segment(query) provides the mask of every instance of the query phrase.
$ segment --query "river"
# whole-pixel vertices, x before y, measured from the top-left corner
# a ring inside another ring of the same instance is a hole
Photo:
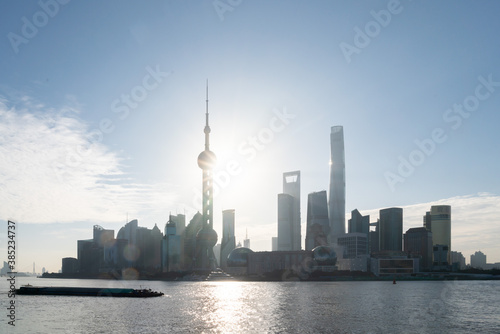
[[[1,333],[472,333],[500,333],[500,281],[402,281],[393,285],[391,281],[375,282],[188,282],[45,279],[22,277],[15,278],[17,286],[28,283],[41,286],[124,287],[140,288],[145,287],[165,293],[162,297],[146,298],[75,297],[71,296],[15,296],[15,326],[8,325],[8,309],[10,300],[8,296],[8,282],[3,276],[0,288],[0,302],[2,310]]]

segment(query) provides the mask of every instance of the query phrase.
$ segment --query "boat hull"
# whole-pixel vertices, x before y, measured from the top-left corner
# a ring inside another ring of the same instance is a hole
[[[137,297],[141,298],[162,296],[163,292],[158,292],[147,289],[138,289],[116,288],[95,288],[73,287],[41,287],[25,286],[16,290],[16,294],[21,295],[49,295],[72,296],[83,296],[106,297]]]

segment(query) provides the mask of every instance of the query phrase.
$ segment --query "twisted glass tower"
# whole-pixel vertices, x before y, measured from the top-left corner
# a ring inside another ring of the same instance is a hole
[[[330,245],[336,243],[336,239],[345,233],[345,164],[344,143],[343,126],[333,126],[331,129],[330,139],[331,143],[330,178],[329,197],[329,203],[330,239],[329,238]]]

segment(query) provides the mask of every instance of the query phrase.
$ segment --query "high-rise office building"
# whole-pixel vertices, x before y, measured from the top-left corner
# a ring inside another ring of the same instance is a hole
[[[330,231],[330,226],[328,216],[327,196],[326,191],[321,191],[308,194],[307,213],[307,220],[306,241],[305,250],[311,250],[318,246],[325,246],[329,243],[327,239]]]
[[[370,226],[370,217],[369,215],[365,216],[362,216],[359,211],[356,209],[351,212],[351,219],[348,220],[348,233],[363,233],[367,235],[368,237]]]
[[[137,241],[137,237],[138,223],[137,219],[134,219],[125,224],[123,227],[121,227],[117,234],[117,239],[122,239],[127,240],[129,245],[135,245]]]
[[[163,272],[181,271],[182,267],[182,263],[181,265],[182,257],[181,237],[177,231],[177,224],[175,216],[170,215],[169,220],[165,226],[165,235],[162,239],[161,244],[161,267]]]
[[[347,233],[342,236],[339,236],[337,240],[339,246],[341,246],[343,251],[340,257],[344,259],[352,258],[356,258],[360,256],[368,256],[368,234],[364,233],[352,232],[354,233]]]
[[[336,238],[344,234],[345,232],[345,164],[344,143],[343,126],[333,126],[331,129],[330,139],[331,149],[330,174],[329,203],[330,236],[330,243],[335,243]]]
[[[245,238],[243,242],[243,247],[250,249],[250,239],[248,237],[248,231],[247,229]]]
[[[370,226],[374,226],[375,228],[374,230],[370,230],[369,235],[369,250],[370,254],[379,252],[379,219],[376,221],[378,222],[370,223]]]
[[[287,251],[292,250],[292,246],[293,232],[294,230],[292,226],[293,214],[294,198],[290,194],[278,194],[278,251]]]
[[[451,253],[451,261],[452,265],[455,265],[455,263],[458,267],[458,269],[462,270],[466,268],[465,259],[465,258],[461,252],[453,251]]]
[[[404,252],[407,253],[410,258],[420,258],[419,265],[421,271],[428,270],[432,269],[432,258],[433,254],[432,237],[432,233],[424,227],[420,227],[416,228],[412,228],[408,229],[404,235]]]
[[[76,258],[68,257],[67,257],[62,259],[62,270],[61,270],[63,274],[74,274],[78,272],[78,261]],[[6,270],[5,275],[6,273],[11,270]],[[0,272],[2,275],[5,273]]]
[[[451,206],[447,205],[438,205],[434,206],[431,206],[430,214],[431,226],[433,245],[441,245],[448,246],[447,248],[448,252],[447,259],[448,264],[451,264]],[[427,220],[429,219],[426,214],[426,224],[428,224]]]
[[[403,225],[403,208],[388,208],[380,210],[379,231],[379,247],[380,251],[402,251]]]
[[[301,244],[300,213],[300,171],[295,171],[291,172],[283,173],[283,193],[278,195],[278,250],[280,251],[301,250]]]
[[[196,268],[196,242],[197,234],[203,227],[203,218],[201,213],[197,212],[190,221],[186,227],[182,236],[183,248],[182,254],[183,256],[181,260],[184,270]]]
[[[229,254],[232,250],[236,248],[235,237],[235,209],[230,209],[228,210],[223,210],[222,215],[223,216],[222,221],[223,226],[221,246],[220,253],[220,266],[223,270],[227,268],[227,258]]]
[[[179,214],[175,215],[169,215],[169,221],[175,223],[176,231],[176,235],[182,236],[181,235],[183,234],[186,227],[186,218],[184,214]],[[165,231],[165,235],[167,235],[166,229]]]
[[[162,233],[156,224],[151,230],[145,227],[138,227],[137,232],[137,241],[136,245],[138,249],[138,257],[136,263],[137,268],[151,271],[160,270],[161,268],[161,241],[163,237]]]
[[[447,268],[450,264],[448,260],[450,256],[450,254],[448,245],[435,244],[434,246],[433,244],[433,269],[435,269],[439,270]]]
[[[482,269],[486,268],[487,258],[485,254],[480,251],[477,251],[473,254],[471,254],[470,259],[470,266],[473,268],[477,268]]]
[[[429,210],[424,217],[423,215],[423,225],[428,231],[432,231],[431,224],[432,223],[431,218],[431,214]]]

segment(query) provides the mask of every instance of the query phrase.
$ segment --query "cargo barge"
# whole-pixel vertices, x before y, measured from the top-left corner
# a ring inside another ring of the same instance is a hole
[[[156,297],[164,295],[162,292],[153,291],[150,289],[140,289],[118,288],[98,288],[76,287],[47,287],[23,286],[16,290],[16,294],[21,295],[45,295],[68,296],[84,296],[107,297],[138,297],[142,298],[149,297]]]

